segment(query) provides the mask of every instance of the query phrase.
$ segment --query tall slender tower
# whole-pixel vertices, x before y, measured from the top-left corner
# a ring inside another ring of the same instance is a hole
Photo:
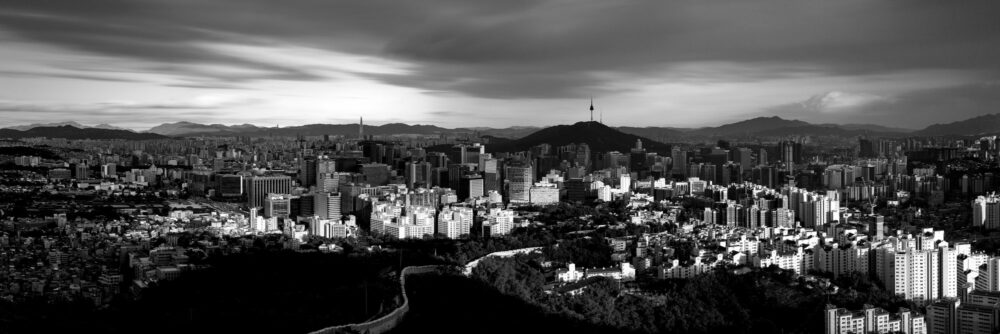
[[[364,138],[363,131],[363,116],[361,116],[359,122],[359,132],[358,130],[359,135],[358,139],[361,140],[365,139]]]
[[[591,97],[590,110],[590,121],[593,122],[593,113],[594,109],[593,104],[593,100]]]

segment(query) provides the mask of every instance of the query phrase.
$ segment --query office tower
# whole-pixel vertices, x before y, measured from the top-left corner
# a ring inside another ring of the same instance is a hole
[[[245,187],[248,196],[247,201],[248,207],[259,207],[263,206],[264,200],[268,193],[286,194],[291,192],[292,182],[291,176],[283,175],[272,175],[270,176],[252,176],[245,179],[247,183]]]
[[[442,152],[428,152],[426,155],[425,161],[430,162],[433,168],[447,168],[448,162],[448,158],[446,154]]]
[[[315,214],[315,202],[316,198],[315,194],[305,194],[296,196],[291,199],[291,210],[292,208],[291,216],[296,217],[313,217]]]
[[[649,168],[647,163],[646,150],[642,148],[642,143],[640,139],[637,139],[635,146],[631,149],[629,157],[629,171],[639,173],[638,175],[642,175],[642,172],[648,172]]]
[[[457,154],[458,161],[457,162],[461,164],[465,164],[469,163],[479,165],[480,155],[485,154],[485,146],[478,143],[471,145],[458,145],[454,147]]]
[[[329,192],[336,191],[339,187],[341,176],[337,173],[321,173],[317,175],[316,192]]]
[[[316,174],[316,168],[315,159],[306,159],[308,160],[303,160],[300,164],[298,179],[300,186],[308,187],[315,184]]]
[[[233,174],[227,174],[225,175],[217,175],[219,195],[223,197],[238,197],[243,195],[245,182],[243,175]]]
[[[577,178],[573,178],[565,181],[564,186],[566,190],[566,199],[571,202],[584,201],[588,200],[591,196],[590,195],[590,188],[591,182],[581,179]]]
[[[754,183],[770,188],[774,188],[778,184],[777,177],[777,170],[771,166],[762,165],[753,168],[752,173],[752,178]]]
[[[390,169],[388,165],[379,163],[362,164],[362,173],[365,177],[367,183],[376,186],[385,185],[389,183],[390,175]]]
[[[340,220],[342,215],[341,212],[341,194],[338,192],[324,192],[314,194],[314,205],[313,214],[321,219]]]
[[[506,175],[509,182],[507,196],[509,202],[514,203],[528,203],[530,200],[530,190],[534,181],[533,170],[533,166],[510,166],[506,168]]]
[[[539,183],[529,189],[529,197],[531,205],[545,205],[554,204],[559,202],[559,189],[553,184],[544,183],[543,184]]]
[[[591,168],[591,150],[589,149],[589,145],[585,143],[582,143],[578,145],[577,144],[575,152],[570,160],[574,162],[578,166],[588,169]]]
[[[749,148],[745,148],[741,147],[730,151],[733,156],[731,160],[734,162],[739,164],[744,170],[748,170],[753,167],[752,160],[752,152]]]
[[[72,172],[72,177],[78,180],[88,179],[89,175],[89,168],[86,163],[78,163],[73,165],[71,170]]]
[[[424,187],[429,188],[434,185],[432,175],[432,165],[428,162],[411,162],[406,163],[404,172],[404,176],[406,180],[407,188],[414,189],[418,187]]]
[[[802,154],[802,144],[799,142],[788,140],[780,142],[779,148],[781,155],[782,162],[795,164],[802,163],[804,160]]]
[[[863,138],[859,138],[859,152],[858,156],[861,158],[873,158],[881,156],[881,152],[882,146],[880,141],[876,139]]]
[[[118,175],[117,174],[117,164],[113,163],[110,163],[102,165],[101,176],[102,178],[106,178],[114,176]]]
[[[868,236],[874,241],[879,241],[883,239],[885,234],[884,227],[884,216],[880,215],[875,215],[869,223]]]
[[[482,197],[484,194],[484,181],[482,176],[478,174],[467,174],[460,177],[460,182],[458,196],[460,200],[465,200],[471,198]]]
[[[303,161],[300,168],[299,181],[302,186],[307,187],[318,185],[318,183],[324,174],[335,173],[336,169],[337,161],[324,158],[323,156],[318,158],[310,158]]]
[[[1000,228],[1000,197],[993,195],[988,196],[979,196],[972,202],[973,216],[972,226],[979,227],[983,227],[987,229],[993,229]]]
[[[267,218],[286,218],[290,216],[291,212],[291,202],[292,196],[288,194],[280,194],[270,193],[265,196],[264,203],[264,216]]]
[[[448,188],[459,190],[461,177],[466,174],[475,172],[478,165],[476,164],[448,164]]]
[[[855,181],[855,175],[854,166],[836,165],[831,165],[824,170],[822,182],[824,186],[830,189],[842,189],[850,185],[853,185]]]

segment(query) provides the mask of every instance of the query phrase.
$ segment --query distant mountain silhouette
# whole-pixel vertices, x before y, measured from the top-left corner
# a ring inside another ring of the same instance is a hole
[[[132,130],[120,127],[105,123],[103,123],[91,127],[89,128],[104,129],[117,130],[121,130],[132,131]]]
[[[648,138],[662,142],[667,142],[682,138],[688,134],[692,129],[665,127],[630,127],[624,126],[615,128],[616,129],[622,132]]]
[[[161,124],[150,129],[146,132],[169,136],[176,136],[214,134],[235,133],[241,131],[251,131],[259,128],[250,124],[229,126],[218,124],[207,125],[181,121],[183,122],[169,123]]]
[[[914,133],[914,135],[927,136],[962,135],[966,135],[970,136],[979,135],[997,134],[1000,133],[1000,114],[989,114],[971,118],[966,120],[953,122],[944,124],[935,124]]]
[[[92,126],[87,126],[75,121],[68,121],[66,122],[40,123],[31,124],[27,125],[11,126],[3,129],[10,129],[24,131],[40,127],[56,127],[68,125],[80,129],[93,128],[100,129],[104,129],[121,130],[132,131],[125,128],[118,127],[105,123]]]
[[[500,152],[507,151],[523,151],[528,150],[532,147],[545,143],[555,146],[560,146],[577,143],[586,143],[592,152],[604,152],[611,151],[628,152],[635,145],[637,140],[641,140],[644,148],[651,151],[664,152],[668,151],[668,146],[647,138],[625,133],[597,122],[591,121],[589,122],[580,122],[570,125],[560,125],[542,129],[527,136],[516,140],[491,146],[487,144],[487,150]]]
[[[11,129],[15,130],[24,131],[39,127],[54,127],[67,125],[72,126],[79,128],[86,128],[88,127],[74,121],[69,121],[67,122],[41,123],[37,123],[33,124],[16,126],[5,127],[4,129]]]
[[[220,124],[207,125],[187,122],[166,123],[152,128],[148,132],[174,136],[308,136],[334,135],[351,136],[356,136],[358,132],[358,124],[313,124],[298,126],[280,127],[259,127],[249,124],[228,126]],[[430,125],[410,125],[399,123],[392,123],[378,126],[364,125],[364,135],[378,135],[411,134],[430,135],[444,133],[452,133],[457,131]]]
[[[693,134],[708,136],[730,136],[754,134],[767,131],[784,128],[792,128],[813,125],[807,122],[796,120],[788,120],[775,116],[770,117],[760,117],[728,124],[716,127],[702,128],[692,131]]]
[[[847,130],[859,130],[875,132],[886,133],[890,133],[894,132],[901,133],[911,133],[916,131],[916,129],[912,129],[891,127],[871,124],[822,124],[822,126],[829,126],[838,127]]]
[[[11,129],[0,129],[0,138],[14,138],[12,139],[25,138],[44,137],[49,138],[80,139],[113,139],[136,140],[165,139],[169,137],[151,133],[138,133],[126,130],[105,129],[93,128],[79,128],[68,125],[48,127],[37,127],[23,131]]]

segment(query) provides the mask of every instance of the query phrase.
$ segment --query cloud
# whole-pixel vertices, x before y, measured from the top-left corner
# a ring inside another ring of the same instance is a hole
[[[822,94],[816,95],[801,103],[800,105],[802,109],[817,112],[839,112],[850,111],[878,103],[892,103],[893,99],[873,94],[865,93],[857,93],[838,91],[832,91]]]
[[[245,106],[263,103],[261,99],[240,95],[202,95],[191,99],[159,102],[110,101],[94,103],[59,103],[32,101],[22,101],[0,100],[0,113],[4,114],[5,122],[9,125],[22,123],[26,124],[41,119],[46,120],[85,120],[90,123],[113,123],[121,125],[144,125],[175,120],[179,117],[203,119],[213,119],[206,116],[206,111]]]
[[[869,89],[867,78],[906,72],[938,70],[962,74],[960,78],[925,77],[936,85],[977,82],[1000,74],[1000,1],[973,0],[954,3],[935,0],[887,1],[716,0],[710,1],[664,0],[516,0],[334,1],[300,0],[278,2],[270,0],[142,0],[38,1],[0,0],[0,39],[49,51],[38,65],[55,79],[133,80],[142,96],[120,93],[136,100],[136,110],[213,110],[213,117],[274,117],[309,119],[313,115],[302,110],[319,110],[333,105],[357,113],[392,108],[392,103],[420,107],[413,115],[434,115],[432,110],[464,110],[470,123],[498,109],[510,109],[490,122],[520,123],[519,117],[592,96],[617,102],[614,117],[634,123],[669,114],[662,122],[713,122],[708,118],[743,117],[747,109],[793,101],[768,111],[807,114],[815,119],[869,119],[885,123],[908,108],[930,110],[909,102],[923,98],[904,94],[915,89],[903,80],[881,82],[888,90]],[[252,90],[257,93],[300,94],[309,97],[292,99],[285,109],[244,111],[234,107],[204,108],[189,101],[163,103],[162,98],[201,89]],[[959,99],[956,91],[929,105],[960,105],[963,112],[973,113],[992,105],[992,96],[975,94]],[[113,107],[85,103],[71,106],[38,106],[38,111],[53,108],[91,110],[96,117]],[[834,87],[806,82],[789,90],[780,84],[803,78],[843,83]],[[544,113],[547,123],[565,120],[571,111]],[[378,115],[383,119],[411,117],[395,109]],[[923,114],[903,120],[915,123],[938,118]],[[348,103],[328,95],[345,95],[364,97]],[[93,100],[107,100],[117,89],[106,88],[106,94]],[[0,97],[21,98],[16,91]],[[752,93],[734,92],[747,87]]]
[[[910,91],[890,97],[861,93],[829,92],[811,97],[804,101],[777,106],[762,111],[760,115],[774,115],[818,123],[867,123],[898,127],[923,128],[930,124],[962,120],[985,114],[996,113],[1000,108],[1000,84],[991,81],[984,82]]]
[[[105,55],[133,58],[159,63],[152,70],[229,81],[268,80],[323,80],[323,74],[270,61],[265,54],[254,60],[204,46],[215,43],[266,45],[278,42],[403,61],[413,65],[409,73],[366,76],[388,84],[488,98],[562,98],[615,93],[621,78],[660,79],[664,71],[650,71],[688,62],[782,64],[790,68],[774,72],[774,76],[803,67],[834,74],[857,74],[923,68],[980,69],[998,70],[1000,55],[1000,29],[994,20],[1000,13],[1000,2],[972,0],[958,4],[927,0],[900,2],[842,1],[815,3],[787,0],[689,2],[685,1],[484,1],[431,0],[418,2],[378,0],[355,2],[241,0],[204,2],[156,0],[65,2],[19,1],[0,1],[0,26],[22,38]],[[254,70],[243,75],[189,66],[203,64]],[[600,72],[621,74],[611,77],[594,75]]]

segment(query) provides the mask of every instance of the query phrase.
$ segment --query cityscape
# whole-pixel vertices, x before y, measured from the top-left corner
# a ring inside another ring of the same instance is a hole
[[[990,2],[806,3],[775,0],[698,3],[670,1],[409,2],[219,2],[188,4],[146,0],[124,3],[0,2],[0,39],[13,47],[0,51],[0,332],[1,333],[509,333],[513,332],[670,333],[980,334],[1000,332],[1000,60],[1000,4]]]

